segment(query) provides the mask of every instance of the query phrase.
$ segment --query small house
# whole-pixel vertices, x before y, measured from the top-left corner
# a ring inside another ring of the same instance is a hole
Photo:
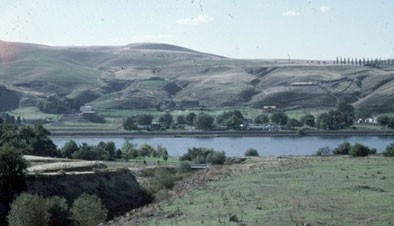
[[[88,106],[86,105],[84,106],[80,106],[80,112],[83,112],[81,113],[86,112],[90,112],[94,111],[94,108],[92,106]]]

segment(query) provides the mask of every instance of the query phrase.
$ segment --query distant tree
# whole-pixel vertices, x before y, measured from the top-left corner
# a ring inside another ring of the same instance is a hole
[[[0,124],[3,124],[4,122],[3,118],[0,117]]]
[[[184,115],[180,115],[178,116],[177,117],[177,124],[183,125],[187,123],[187,122]]]
[[[318,128],[323,129],[336,130],[345,128],[353,124],[353,122],[352,118],[348,116],[348,114],[337,111],[330,111],[327,113],[323,113],[318,116],[317,120],[317,124]]]
[[[152,123],[152,121],[154,117],[150,114],[143,114],[141,115],[137,115],[137,124],[140,125],[151,125]]]
[[[198,129],[205,130],[211,130],[213,126],[214,118],[208,114],[202,113],[200,113],[197,117],[195,121],[195,124]]]
[[[123,123],[123,128],[126,130],[136,130],[139,128],[136,126],[135,119],[132,117],[128,117],[127,119],[126,117],[126,121],[125,119]]]
[[[288,120],[288,116],[285,113],[281,112],[276,112],[272,114],[271,115],[270,117],[272,122],[277,124],[280,125],[286,125]]]
[[[136,149],[136,145],[134,145],[126,141],[122,147],[121,151],[122,153],[122,158],[126,160],[127,162],[129,159],[133,159],[137,158],[138,154],[138,150]]]
[[[22,123],[21,117],[19,116],[17,116],[16,123],[17,125],[21,125]]]
[[[292,128],[295,127],[299,127],[303,126],[303,123],[293,118],[289,118],[291,119],[288,119],[287,124],[287,126]]]
[[[72,218],[79,226],[92,226],[97,225],[104,222],[107,218],[108,211],[98,196],[86,194],[82,194],[80,197],[75,200],[71,208]]]
[[[256,149],[252,148],[249,148],[249,150],[248,148],[244,154],[246,156],[259,156],[259,155]]]
[[[159,144],[156,149],[157,153],[158,158],[159,157],[163,157],[164,153],[167,152],[168,154],[167,150],[163,145]]]
[[[369,152],[370,154],[370,149],[368,147],[358,143],[357,143],[350,149],[349,154],[354,157],[363,157],[368,156]]]
[[[148,157],[152,156],[152,153],[155,152],[155,149],[151,146],[147,144],[143,144],[143,146],[142,144],[138,150],[138,156],[143,157]]]
[[[343,113],[347,112],[345,113],[353,113],[354,111],[354,107],[350,104],[347,103],[343,101],[338,101],[336,107],[336,111],[338,111]]]
[[[346,142],[345,142],[341,144],[336,147],[333,152],[336,155],[348,155],[350,151],[351,147],[350,143]]]
[[[167,161],[169,156],[167,150],[164,150],[162,156],[163,160],[166,161]]]
[[[255,123],[260,124],[264,124],[269,122],[269,117],[265,114],[261,114],[257,116],[254,120]]]
[[[315,117],[313,115],[309,114],[307,115],[306,115],[301,118],[301,122],[302,122],[306,125],[312,127],[316,126],[315,125]]]
[[[336,64],[340,63],[339,62],[339,58],[337,56],[336,58]]]
[[[390,120],[387,126],[390,128],[394,129],[394,118],[390,118]]]
[[[66,142],[62,149],[61,150],[63,156],[67,158],[72,158],[72,154],[77,151],[79,150],[78,146],[74,140],[69,140],[71,141]]]
[[[226,120],[226,124],[227,128],[237,130],[241,129],[241,125],[244,121],[244,120],[234,115],[231,116],[231,117]]]
[[[196,119],[197,115],[194,113],[192,112],[188,114],[185,119],[186,119],[187,124],[190,125],[194,125],[194,120]]]
[[[382,115],[377,118],[377,122],[382,126],[388,126],[390,122],[390,117],[385,115]]]
[[[170,127],[173,122],[173,118],[171,114],[169,113],[167,113],[165,114],[161,116],[160,115],[159,121],[162,127],[166,128],[166,129],[170,128]]]

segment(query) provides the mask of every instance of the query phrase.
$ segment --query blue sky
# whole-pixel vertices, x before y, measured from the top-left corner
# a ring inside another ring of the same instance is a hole
[[[136,42],[158,42],[179,45],[201,51],[237,58],[287,58],[288,54],[293,58],[312,59],[333,59],[337,56],[352,57],[394,58],[394,0],[256,0],[0,0],[0,40],[58,45],[123,45]]]

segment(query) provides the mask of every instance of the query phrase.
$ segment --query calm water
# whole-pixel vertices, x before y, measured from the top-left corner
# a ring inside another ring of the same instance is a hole
[[[184,137],[172,138],[135,138],[131,139],[119,138],[88,138],[66,137],[53,137],[52,139],[59,148],[63,147],[65,143],[71,139],[78,143],[98,144],[101,141],[111,141],[115,142],[117,148],[121,148],[126,140],[134,144],[141,145],[145,143],[154,146],[161,144],[167,148],[170,156],[179,156],[185,153],[189,147],[207,147],[225,151],[227,156],[242,156],[246,149],[251,148],[257,149],[260,155],[307,155],[314,154],[318,148],[327,146],[334,148],[339,144],[346,141],[352,144],[357,142],[377,149],[378,153],[384,151],[386,146],[394,142],[394,137],[360,136],[354,136],[352,137],[241,137],[237,138],[231,137],[197,138]]]

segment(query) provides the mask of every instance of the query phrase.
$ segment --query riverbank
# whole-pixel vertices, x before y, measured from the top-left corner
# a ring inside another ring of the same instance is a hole
[[[56,137],[67,137],[71,136],[86,137],[118,137],[125,138],[148,137],[282,137],[318,136],[394,136],[394,130],[306,130],[298,131],[294,130],[282,131],[161,131],[147,132],[143,131],[135,132],[104,131],[92,130],[51,130],[51,136]]]

